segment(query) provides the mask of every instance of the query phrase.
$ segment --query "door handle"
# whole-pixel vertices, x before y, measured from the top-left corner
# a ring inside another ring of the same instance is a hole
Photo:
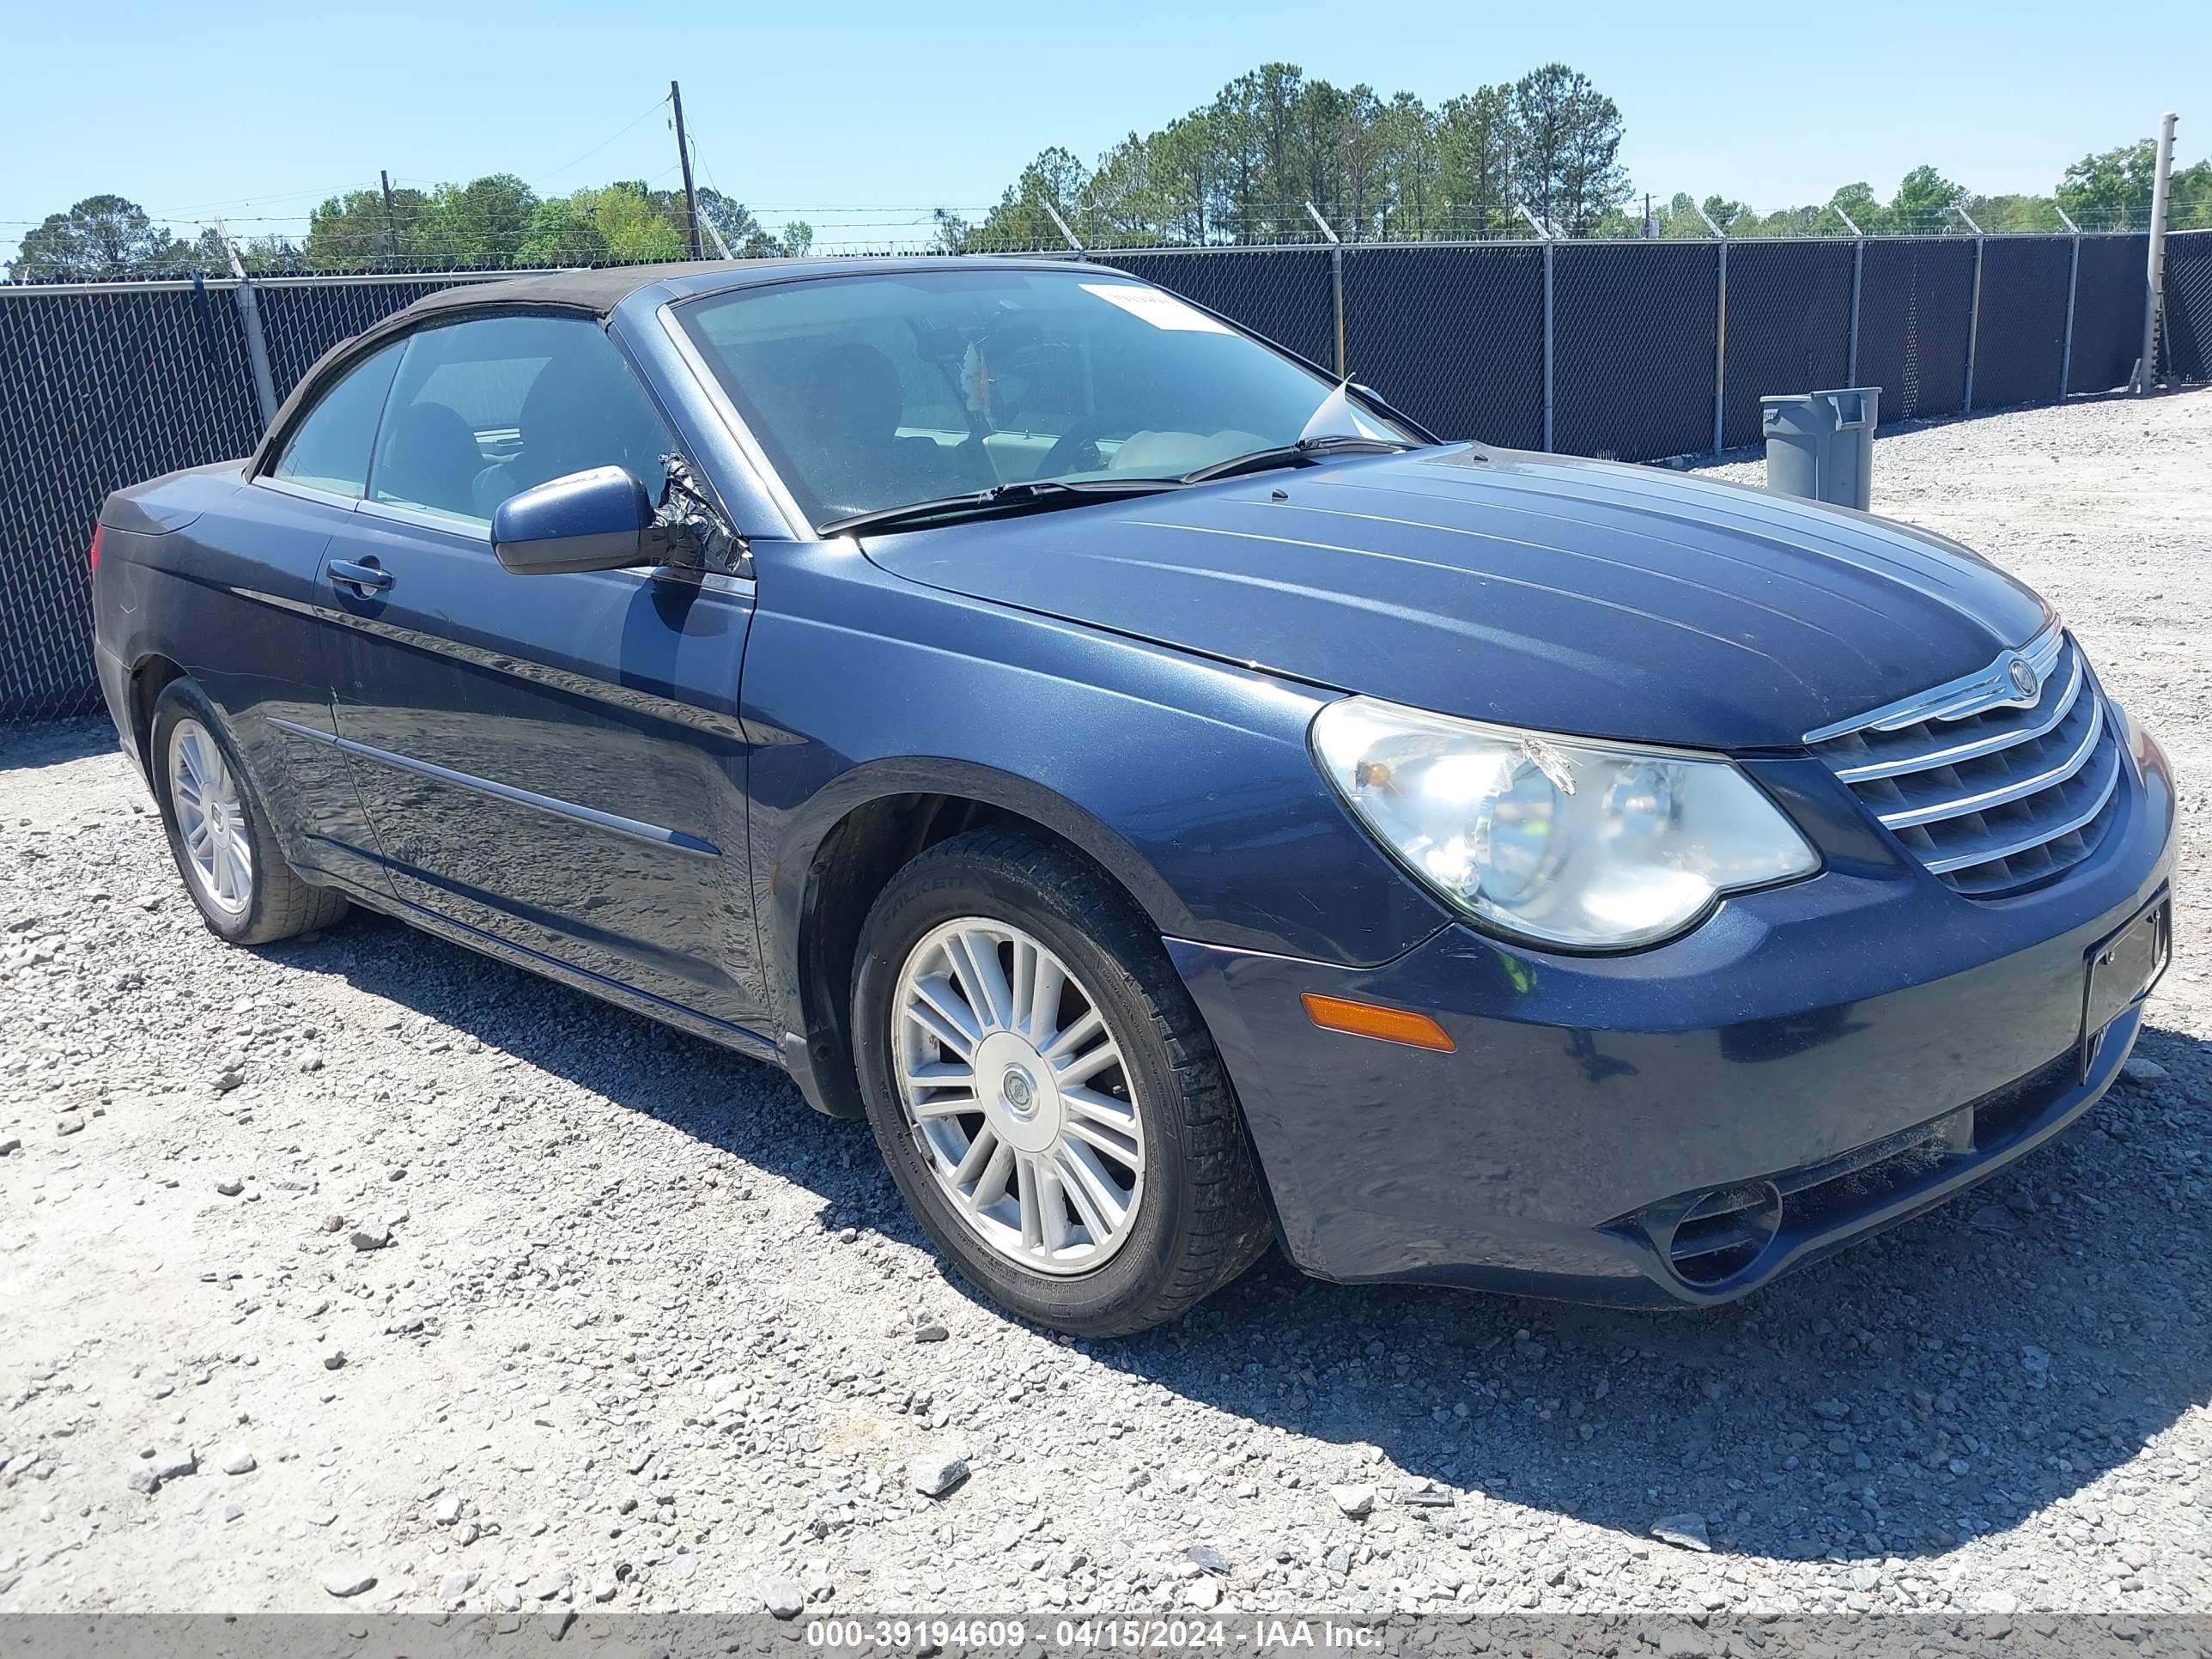
[[[361,562],[333,559],[327,565],[327,576],[334,585],[350,587],[361,594],[390,589],[394,580],[392,574],[371,560]]]

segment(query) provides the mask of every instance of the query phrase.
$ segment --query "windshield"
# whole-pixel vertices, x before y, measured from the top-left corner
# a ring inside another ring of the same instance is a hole
[[[1176,477],[1260,449],[1297,443],[1334,385],[1162,290],[1102,272],[981,269],[847,276],[735,290],[683,306],[676,314],[814,525],[1012,483]],[[1416,441],[1375,415],[1361,415],[1360,426],[1406,443]]]

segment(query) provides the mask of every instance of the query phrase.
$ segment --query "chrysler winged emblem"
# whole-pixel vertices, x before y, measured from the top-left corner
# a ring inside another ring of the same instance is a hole
[[[2016,655],[2010,659],[2006,671],[2010,684],[2021,698],[2033,701],[2039,692],[2039,683],[2034,667],[2023,657]]]

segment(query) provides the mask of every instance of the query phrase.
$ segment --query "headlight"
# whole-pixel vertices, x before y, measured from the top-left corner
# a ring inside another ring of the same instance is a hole
[[[1663,939],[1692,924],[1719,894],[1802,877],[1819,868],[1814,849],[1769,799],[1727,760],[1600,743],[1468,721],[1357,696],[1328,705],[1313,721],[1312,742],[1319,763],[1356,814],[1421,880],[1475,916],[1515,935],[1580,949],[1620,949]]]

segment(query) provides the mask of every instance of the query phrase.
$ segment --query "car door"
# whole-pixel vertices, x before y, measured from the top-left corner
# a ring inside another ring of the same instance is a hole
[[[381,854],[345,760],[333,743],[330,635],[337,618],[319,577],[332,537],[348,526],[366,491],[373,442],[401,352],[392,344],[339,370],[282,434],[272,459],[208,522],[189,527],[194,587],[203,600],[180,613],[185,665],[227,714],[291,864],[304,874],[356,884],[376,893],[391,890]],[[258,603],[212,609],[215,596]]]
[[[752,610],[750,583],[720,575],[641,569],[518,576],[498,564],[489,540],[491,512],[520,489],[592,466],[626,465],[657,499],[677,439],[598,320],[574,315],[480,315],[419,330],[406,340],[377,441],[366,501],[331,545],[324,576],[347,622],[333,667],[338,728],[401,897],[444,917],[726,1024],[757,1025],[763,1002],[746,873],[745,744],[738,714],[739,672]]]

